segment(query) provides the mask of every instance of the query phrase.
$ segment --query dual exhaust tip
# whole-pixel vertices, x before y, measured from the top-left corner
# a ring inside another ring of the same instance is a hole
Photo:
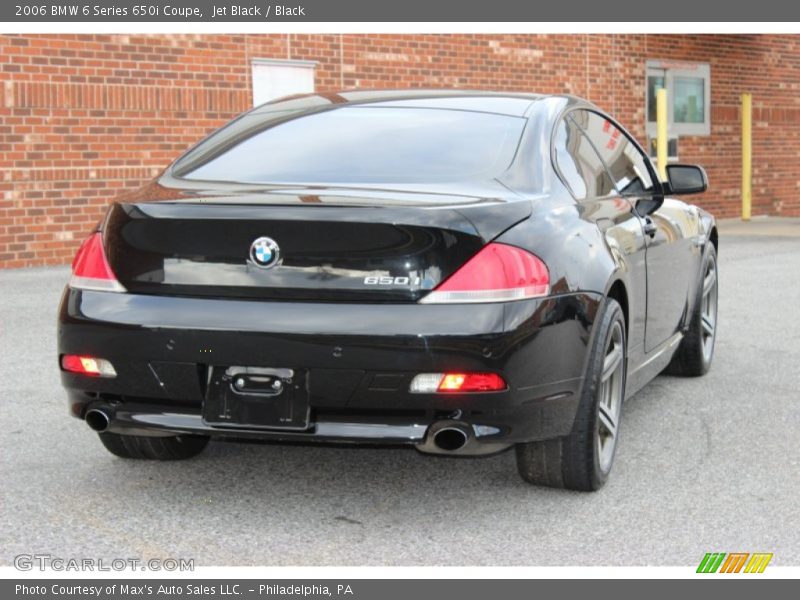
[[[493,436],[502,432],[499,428],[488,426],[474,425],[458,420],[443,420],[435,422],[429,426],[424,441],[416,446],[419,451],[431,454],[469,456],[482,456],[494,454],[507,450],[513,444],[507,441],[495,439],[479,439],[483,436]]]
[[[463,448],[469,442],[469,436],[463,427],[448,425],[439,429],[433,434],[432,438],[434,446],[440,450],[447,452],[454,452]]]
[[[111,418],[105,410],[97,408],[88,410],[84,418],[88,426],[93,430],[97,432],[102,432],[107,430],[111,422]]]
[[[423,452],[437,454],[455,454],[474,446],[475,434],[471,426],[464,422],[453,420],[441,420],[433,423],[428,429],[424,442],[416,447]]]

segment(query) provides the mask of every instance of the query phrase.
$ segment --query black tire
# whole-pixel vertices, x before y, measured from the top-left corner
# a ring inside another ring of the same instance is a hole
[[[669,375],[697,377],[706,374],[710,368],[712,363],[716,336],[718,288],[718,275],[715,246],[709,244],[702,264],[701,277],[695,302],[689,325],[679,346],[664,373]],[[714,274],[713,289],[706,291],[705,284],[710,272]],[[708,326],[713,330],[709,335]],[[707,292],[711,295],[706,298]]]
[[[122,435],[106,432],[97,433],[101,441],[107,450],[118,457],[136,459],[163,460],[181,460],[191,458],[203,451],[209,441],[209,437],[199,436],[181,435],[166,437],[153,437],[126,435]]]
[[[532,484],[583,491],[593,491],[599,489],[607,480],[613,461],[617,440],[620,410],[624,394],[627,358],[626,337],[624,314],[620,306],[614,299],[608,298],[604,303],[601,314],[596,323],[596,332],[591,348],[587,372],[572,432],[565,437],[549,440],[518,444],[516,448],[517,465],[520,476],[527,482]],[[621,361],[613,372],[615,390],[620,392],[615,404],[616,416],[612,447],[604,451],[600,449],[599,437],[606,430],[601,426],[600,407],[600,390],[605,391],[603,374],[606,358],[611,359],[612,341],[621,353]]]

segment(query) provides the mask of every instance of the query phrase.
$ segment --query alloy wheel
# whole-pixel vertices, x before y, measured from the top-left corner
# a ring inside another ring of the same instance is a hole
[[[701,335],[704,362],[710,363],[713,352],[715,339],[717,318],[717,300],[718,296],[717,291],[718,283],[716,263],[712,255],[709,259],[704,276],[700,316],[701,320]]]
[[[616,445],[623,397],[624,363],[624,339],[622,325],[617,320],[613,325],[607,341],[602,373],[597,393],[598,419],[598,426],[596,430],[596,451],[600,468],[603,473],[608,473],[612,464]]]

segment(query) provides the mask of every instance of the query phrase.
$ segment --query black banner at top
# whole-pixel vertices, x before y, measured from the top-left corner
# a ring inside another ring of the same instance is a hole
[[[639,0],[570,0],[566,2],[551,0],[290,0],[278,3],[267,0],[243,0],[239,2],[216,0],[4,0],[0,5],[0,22],[15,22],[272,22],[771,22],[787,22],[800,21],[800,5],[786,0],[761,0],[757,2],[738,0],[670,0],[666,2],[643,2]]]

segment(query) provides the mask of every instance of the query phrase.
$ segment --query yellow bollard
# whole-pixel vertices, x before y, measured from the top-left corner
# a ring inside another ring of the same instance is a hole
[[[657,163],[660,179],[665,182],[667,178],[666,169],[668,158],[667,117],[667,91],[665,88],[657,89],[656,96],[657,130],[656,145]]]
[[[742,214],[742,220],[747,221],[751,219],[752,181],[752,97],[750,93],[743,93],[741,99],[742,103],[741,107],[742,113]]]

